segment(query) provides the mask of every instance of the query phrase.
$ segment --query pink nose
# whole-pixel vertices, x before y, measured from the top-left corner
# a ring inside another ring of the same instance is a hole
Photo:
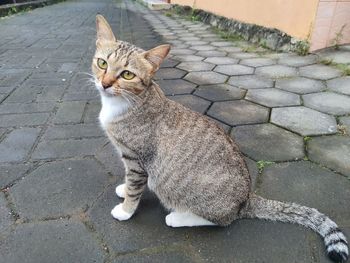
[[[104,89],[106,89],[110,87],[115,83],[116,79],[114,75],[112,74],[108,74],[108,73],[103,77],[102,81],[102,85]]]

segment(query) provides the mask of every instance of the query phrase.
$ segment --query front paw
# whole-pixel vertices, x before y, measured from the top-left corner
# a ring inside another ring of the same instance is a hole
[[[118,185],[115,190],[116,193],[118,197],[123,198],[125,198],[125,184],[120,184],[122,185]]]
[[[122,203],[116,206],[115,206],[111,212],[112,216],[116,219],[120,221],[128,220],[132,215],[132,213],[129,213],[125,211],[124,212],[123,205]]]

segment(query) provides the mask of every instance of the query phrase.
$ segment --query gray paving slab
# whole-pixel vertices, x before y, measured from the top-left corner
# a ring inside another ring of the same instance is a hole
[[[47,121],[50,115],[49,113],[25,113],[23,114],[12,114],[0,115],[0,127],[11,127],[20,126],[18,127],[27,126],[33,126],[44,125]]]
[[[104,137],[104,133],[100,127],[98,125],[94,124],[69,124],[67,125],[57,125],[51,126],[48,128],[43,136],[43,138],[48,140],[57,139],[74,139],[85,138]]]
[[[32,166],[31,164],[19,164],[13,165],[7,164],[3,164],[1,165],[0,166],[0,189],[2,189],[16,180],[22,178],[28,170],[30,170]]]
[[[95,160],[70,160],[44,164],[32,172],[10,189],[10,194],[17,212],[21,218],[35,219],[52,218],[56,218],[82,212],[94,201],[107,185],[111,183],[110,177]]]
[[[38,137],[41,129],[35,128],[24,128],[22,129],[18,129],[14,130],[8,134],[4,140],[0,144],[0,162],[7,162],[24,161],[27,157]]]
[[[199,85],[203,85],[216,84],[225,83],[228,77],[222,74],[210,71],[203,71],[201,72],[192,72],[188,73],[185,77],[185,79],[191,82]]]
[[[317,65],[312,65],[299,68],[300,76],[302,76],[315,79],[324,80],[332,79],[333,78],[342,76],[342,72],[338,69],[332,67],[319,64],[315,64]]]
[[[5,231],[14,223],[14,219],[8,206],[8,204],[3,193],[0,193],[0,233],[1,233]]]
[[[273,83],[274,83],[272,79],[262,77],[254,75],[252,76],[234,76],[229,79],[228,83],[239,88],[246,89],[269,88],[273,87]]]
[[[293,93],[287,92],[272,88],[268,88],[270,89],[254,89],[248,90],[245,99],[269,107],[286,106],[299,105],[301,104],[300,97],[297,95]]]
[[[194,93],[196,95],[211,101],[219,101],[230,100],[239,99],[243,98],[246,92],[243,90],[232,86],[227,84],[218,84],[214,85],[203,85],[198,87]]]
[[[156,81],[166,95],[188,94],[189,94],[195,89],[196,85],[197,84],[194,84],[182,79],[176,79],[172,80],[158,80]]]
[[[331,92],[324,92],[320,93],[316,93],[304,95],[302,96],[303,100],[305,106],[323,112],[335,115],[342,115],[349,114],[350,112],[350,97],[343,95]]]
[[[260,67],[256,69],[256,74],[261,75],[266,77],[275,78],[286,78],[293,77],[297,75],[297,71],[296,68],[283,65],[273,65],[269,66],[266,66]]]
[[[215,66],[214,64],[203,62],[183,62],[178,65],[177,64],[177,68],[179,68],[183,70],[185,70],[189,72],[194,71],[205,71],[212,70]]]
[[[53,119],[54,123],[58,124],[61,123],[77,123],[81,122],[85,107],[86,103],[85,101],[74,101],[70,102],[63,102],[59,104],[59,106],[58,110]]]
[[[298,107],[290,107],[276,108],[272,109],[271,116],[271,122],[287,129],[298,133],[304,136],[313,135],[318,135],[335,134],[337,131],[337,125],[336,120],[333,116],[329,115],[307,108],[303,106]]]
[[[309,141],[307,145],[308,149],[308,156],[311,160],[326,166],[339,172],[349,176],[350,174],[350,164],[349,160],[350,152],[350,138],[346,136],[338,136],[330,136],[313,138]]]
[[[269,113],[268,109],[262,106],[242,100],[237,100],[235,101],[215,102],[210,108],[207,113],[208,115],[217,119],[227,124],[232,126],[244,124],[263,123],[268,122]]]
[[[348,95],[350,95],[350,76],[345,77],[339,78],[338,78],[327,81],[327,86],[330,90]]]
[[[294,66],[298,67],[300,66],[304,66],[316,63],[318,59],[317,56],[313,55],[309,55],[307,56],[297,56],[283,57],[278,60],[278,63],[281,64],[290,66]]]
[[[177,102],[195,111],[199,112],[203,114],[208,108],[210,106],[210,102],[209,101],[199,97],[192,95],[176,95],[174,96],[169,96],[168,98]]]
[[[350,117],[342,117],[340,118],[339,119],[339,123],[344,127],[347,134],[350,134]]]
[[[252,58],[248,59],[244,59],[240,61],[240,64],[253,67],[267,66],[276,64],[276,61],[272,59],[266,58]]]
[[[282,89],[287,91],[296,93],[301,94],[313,93],[321,91],[327,88],[324,82],[319,80],[315,80],[301,77],[294,77],[296,78],[282,79],[278,79],[275,84],[276,88]]]
[[[304,205],[315,208],[331,217],[342,226],[344,223],[347,224],[350,213],[349,209],[347,209],[350,196],[350,181],[343,176],[334,173],[311,162],[302,161],[300,162],[294,162],[277,164],[273,164],[265,168],[261,177],[261,184],[258,192],[265,197],[272,199],[298,203]],[[288,187],[282,187],[283,185]]]
[[[103,262],[105,256],[101,247],[91,234],[81,222],[73,220],[55,220],[45,222],[24,224],[19,226],[3,241],[0,247],[0,252],[4,261],[10,263],[26,262],[30,263],[47,262],[68,262],[66,263],[81,262],[91,263],[96,262]]]
[[[304,157],[304,145],[302,137],[296,135],[286,130],[280,128],[271,124],[259,124],[257,125],[246,125],[233,128],[231,134],[240,147],[241,151],[255,160],[278,161],[283,161],[300,159]]]
[[[253,74],[254,70],[254,68],[246,66],[240,65],[217,65],[219,66],[215,67],[214,71],[217,72],[231,76],[238,75],[248,75]]]
[[[178,79],[183,77],[186,73],[185,71],[179,69],[173,68],[162,68],[158,70],[155,76],[155,79]]]

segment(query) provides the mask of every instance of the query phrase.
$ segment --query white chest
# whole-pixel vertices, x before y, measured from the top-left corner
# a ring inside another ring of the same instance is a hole
[[[127,111],[129,107],[129,103],[123,97],[119,96],[109,97],[105,96],[101,96],[102,107],[99,116],[99,120],[103,128],[107,128],[105,127],[110,123],[117,117],[121,115]]]

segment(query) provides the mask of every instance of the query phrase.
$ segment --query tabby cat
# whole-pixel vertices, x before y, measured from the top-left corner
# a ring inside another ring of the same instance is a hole
[[[167,225],[173,227],[213,225],[226,226],[239,218],[257,218],[299,224],[310,228],[320,234],[324,239],[328,255],[333,261],[344,262],[348,259],[348,248],[346,238],[333,221],[315,209],[290,203],[268,200],[251,192],[251,180],[246,164],[236,144],[224,131],[208,118],[190,110],[177,103],[166,98],[152,78],[171,49],[169,45],[161,45],[150,50],[145,51],[128,43],[116,39],[108,23],[100,14],[96,16],[97,31],[96,50],[91,67],[95,77],[95,84],[101,95],[102,107],[99,118],[102,127],[120,154],[126,170],[125,183],[116,187],[116,192],[119,197],[124,198],[124,202],[116,206],[111,212],[114,219],[127,220],[134,214],[146,185],[155,193],[165,207],[171,211],[165,219]]]

